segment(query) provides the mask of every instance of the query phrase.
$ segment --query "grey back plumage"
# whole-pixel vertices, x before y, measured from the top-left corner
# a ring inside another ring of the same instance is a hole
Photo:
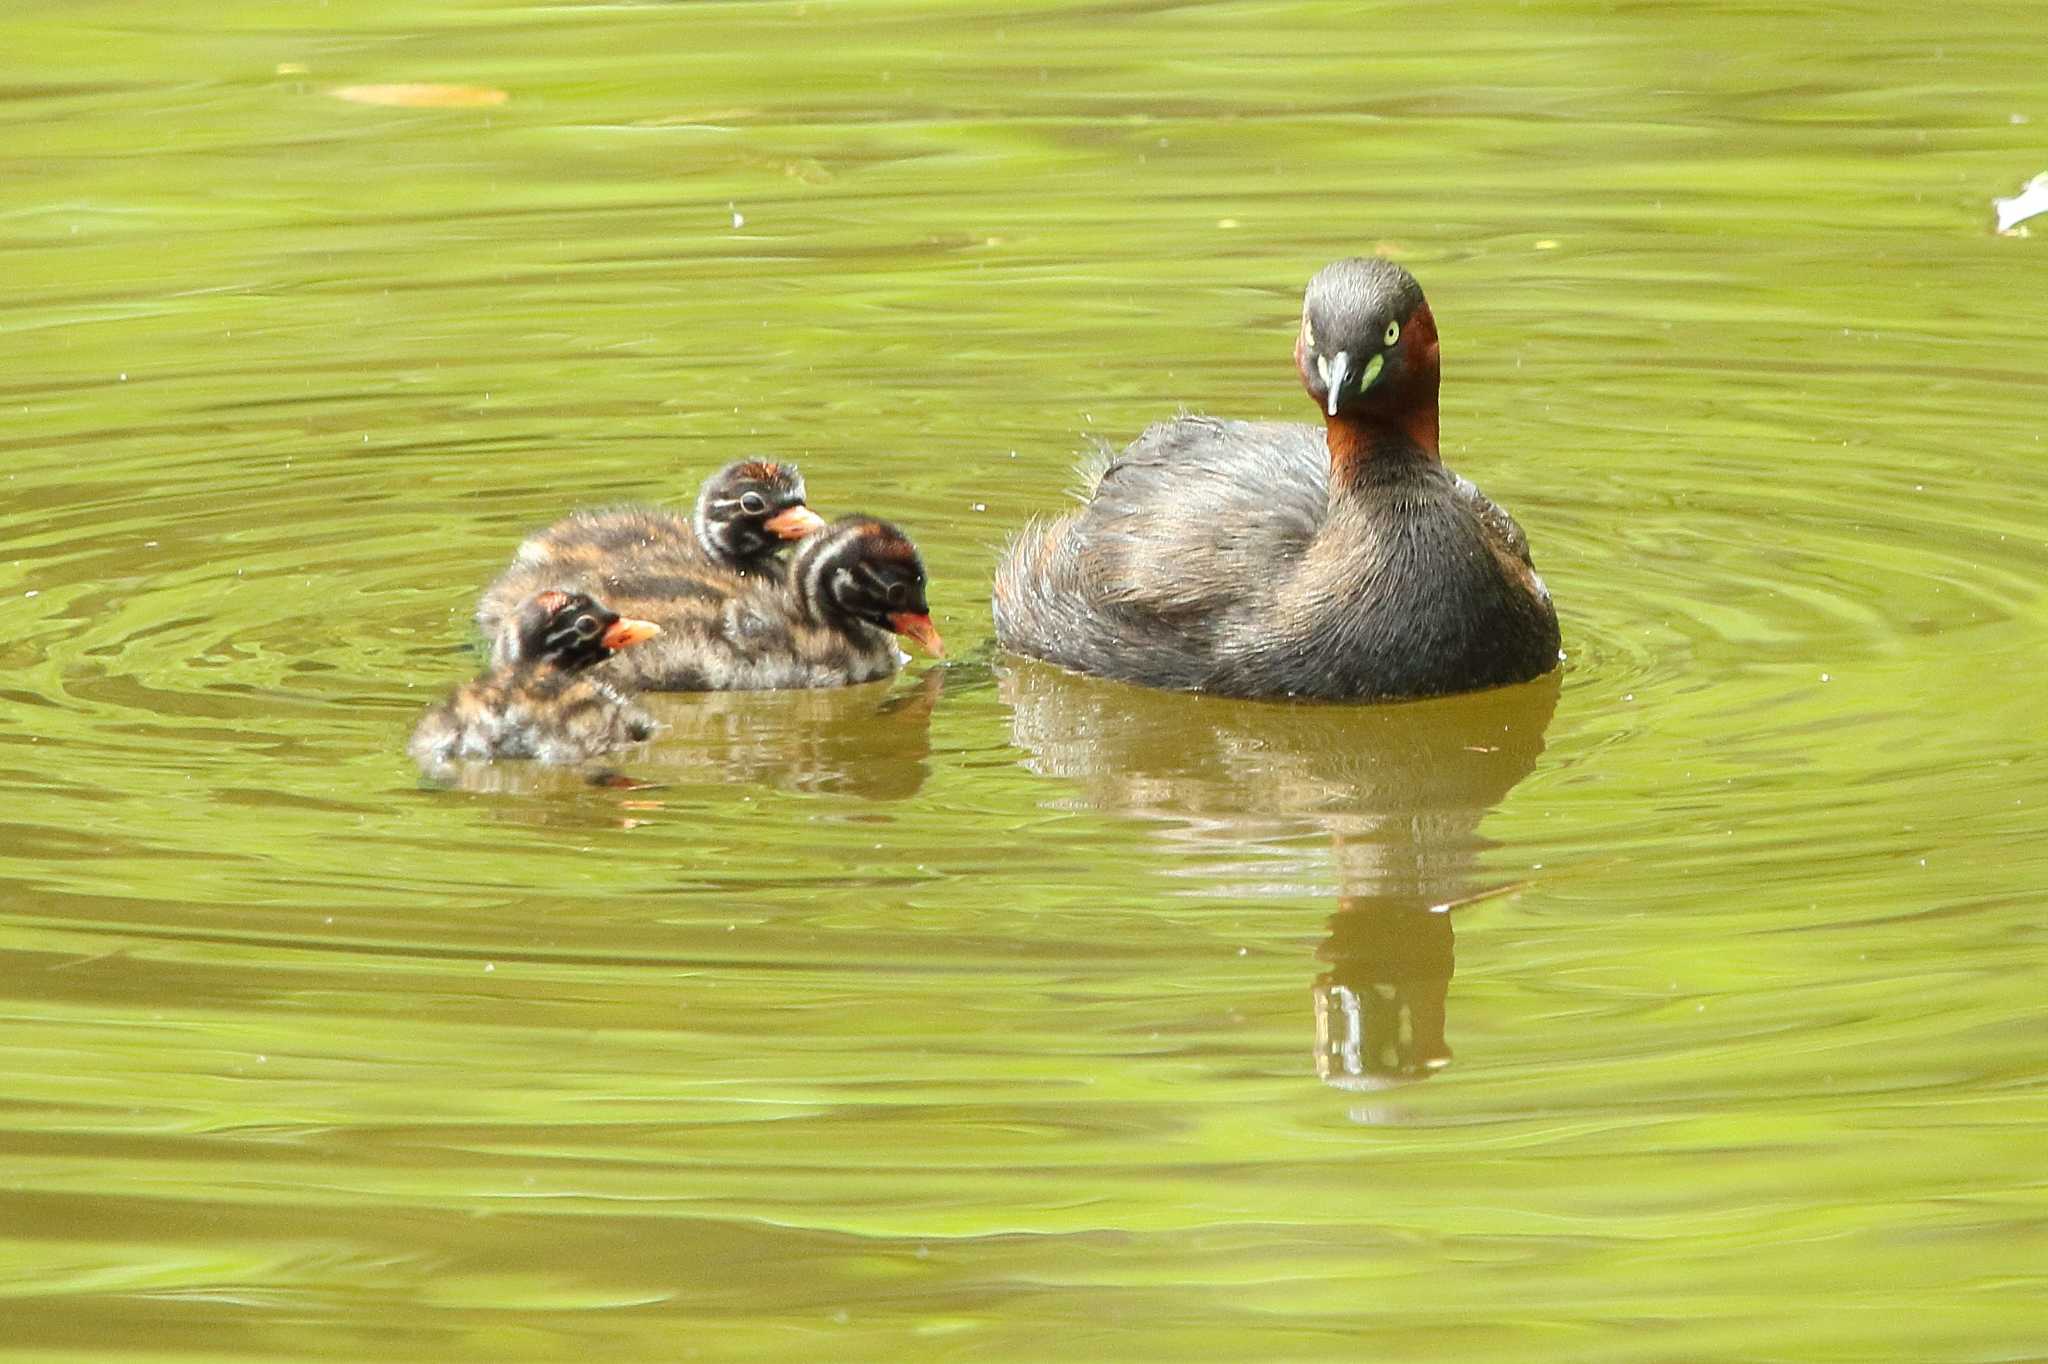
[[[992,602],[1001,647],[1082,671],[1161,687],[1248,696],[1371,698],[1418,696],[1526,680],[1556,665],[1555,611],[1528,564],[1526,540],[1510,516],[1433,460],[1398,458],[1368,463],[1361,495],[1332,498],[1326,433],[1315,426],[1186,418],[1152,427],[1109,466],[1083,509],[1024,529],[998,565]]]

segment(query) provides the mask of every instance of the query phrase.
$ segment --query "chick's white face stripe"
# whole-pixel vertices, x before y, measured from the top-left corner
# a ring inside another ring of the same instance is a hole
[[[831,595],[836,602],[844,603],[847,596],[852,590],[854,585],[854,572],[843,566],[835,566],[831,579]]]

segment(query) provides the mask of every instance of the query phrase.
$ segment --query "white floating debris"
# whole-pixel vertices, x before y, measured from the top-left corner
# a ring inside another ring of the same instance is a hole
[[[2000,198],[1992,200],[1997,216],[1997,231],[2001,234],[2012,234],[2016,228],[2030,218],[2048,211],[2048,173],[2035,176],[2023,186],[2019,194],[2009,198]]]

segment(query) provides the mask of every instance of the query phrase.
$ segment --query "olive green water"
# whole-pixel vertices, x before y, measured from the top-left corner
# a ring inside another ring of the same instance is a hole
[[[0,12],[0,1007],[0,1353],[34,1358],[2003,1360],[2048,1357],[2042,890],[2048,355],[2041,242],[1990,236],[1988,200],[2048,166],[2048,82],[2035,6],[1213,5],[68,4]],[[1445,340],[1445,455],[1519,514],[1562,609],[1569,661],[1559,683],[1413,708],[1300,708],[1156,696],[996,659],[984,595],[995,545],[1030,513],[1058,507],[1074,453],[1180,409],[1307,419],[1287,358],[1301,283],[1330,257],[1395,251],[1428,287]],[[951,661],[847,693],[667,700],[668,734],[612,783],[498,770],[451,790],[422,785],[401,752],[412,715],[472,668],[467,612],[522,532],[578,502],[686,495],[709,467],[751,450],[799,458],[820,509],[888,514],[924,546]],[[465,87],[426,109],[336,90],[407,81]]]

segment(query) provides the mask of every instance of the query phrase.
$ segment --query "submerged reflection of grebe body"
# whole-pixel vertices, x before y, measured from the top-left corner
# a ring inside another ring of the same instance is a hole
[[[930,668],[913,683],[874,683],[851,687],[749,692],[645,693],[636,698],[660,723],[658,741],[635,750],[618,772],[552,769],[532,764],[470,765],[447,780],[471,792],[503,794],[563,793],[594,784],[623,791],[638,809],[655,809],[698,788],[723,793],[748,786],[842,794],[865,800],[892,801],[915,795],[929,775],[930,721],[945,680],[944,668]]]
[[[1424,1077],[1450,1062],[1452,1053],[1445,1034],[1448,988],[1454,969],[1454,937],[1448,905],[1419,907],[1344,896],[1329,923],[1329,936],[1317,953],[1331,967],[1316,979],[1313,990],[1316,1019],[1316,1067],[1320,1078],[1340,1088],[1372,1089],[1398,1080]]]
[[[930,723],[947,675],[943,667],[931,667],[912,684],[874,683],[853,687],[754,692],[652,693],[642,699],[665,726],[662,743],[653,746],[634,771],[656,781],[752,783],[793,790],[837,792],[871,800],[896,800],[916,794],[929,774]]]
[[[1431,701],[1375,706],[1251,702],[1149,691],[1020,662],[1000,671],[1001,694],[1013,709],[1013,732],[1034,770],[1075,782],[1089,807],[1160,819],[1163,835],[1233,861],[1306,833],[1327,833],[1338,892],[1321,956],[1329,967],[1315,983],[1317,1073],[1335,1086],[1360,1089],[1428,1074],[1449,1060],[1444,1005],[1454,962],[1451,921],[1453,907],[1502,888],[1478,881],[1479,823],[1535,765],[1560,692],[1556,674],[1526,685]]]

